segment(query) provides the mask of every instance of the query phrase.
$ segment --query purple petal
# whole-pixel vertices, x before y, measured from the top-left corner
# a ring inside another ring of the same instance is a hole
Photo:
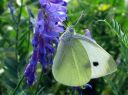
[[[46,47],[50,53],[54,53],[55,51],[55,50],[52,45],[48,44],[47,43]]]
[[[46,3],[47,5],[47,0],[39,0],[40,3],[43,7]]]
[[[35,50],[32,55],[30,62],[27,66],[24,73],[25,77],[27,81],[28,85],[31,85],[29,86],[33,85],[33,83],[35,79],[36,68],[37,62],[37,51]]]
[[[49,0],[50,2],[55,3],[60,3],[64,0]]]
[[[42,10],[39,10],[37,20],[36,27],[36,31],[41,32],[44,30],[44,16]]]
[[[64,32],[64,27],[62,26],[55,26],[53,30],[53,31],[60,32]]]
[[[92,38],[90,31],[87,29],[85,31],[85,35],[90,38]]]
[[[60,5],[52,4],[49,5],[48,3],[46,7],[47,12],[48,20],[51,21],[57,22],[66,20],[67,15],[66,14],[67,11],[66,8]]]
[[[60,5],[54,4],[47,4],[46,8],[45,9],[48,13],[57,12],[59,11],[62,12],[66,13],[67,12],[66,7]]]
[[[56,13],[58,12],[54,13],[52,13],[48,15],[48,19],[52,21],[57,22],[61,21],[61,22],[65,20],[66,20],[67,15],[63,13],[58,13],[60,12]]]
[[[64,1],[62,4],[63,6],[67,6],[67,2]]]
[[[47,34],[48,35],[56,37],[59,37],[59,32],[53,31],[48,31]]]
[[[92,38],[91,33],[87,28],[85,31],[85,36],[86,36],[91,40],[96,43],[96,41]]]
[[[13,14],[14,14],[15,10],[15,8],[13,6],[14,0],[10,0],[9,5],[8,3],[9,10],[10,8],[10,13]]]
[[[35,32],[34,36],[32,40],[32,44],[34,48],[36,48],[38,44],[38,42],[39,32]]]
[[[35,81],[35,79],[36,65],[35,64],[31,64],[31,63],[27,65],[26,69],[24,74],[27,81],[27,84],[31,86],[32,84],[33,86],[33,82]]]
[[[88,84],[87,85],[86,83],[85,88],[91,88],[92,90],[92,85]]]
[[[46,42],[44,38],[40,38],[39,43],[39,52],[44,53],[42,54],[46,54],[45,44]]]
[[[47,68],[48,63],[47,65],[47,63],[46,54],[39,53],[39,61],[42,66],[42,67],[44,71],[45,72]]]

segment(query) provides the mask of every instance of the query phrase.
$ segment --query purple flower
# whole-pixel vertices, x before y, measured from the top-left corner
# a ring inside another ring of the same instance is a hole
[[[86,29],[85,32],[85,36],[89,38],[91,40],[96,43],[96,42],[92,37],[91,33],[89,29]]]
[[[66,2],[63,0],[40,0],[40,4],[43,6],[44,6],[48,3],[61,4],[59,5],[67,6],[67,2]]]
[[[38,12],[36,24],[35,28],[34,35],[32,42],[32,43],[34,50],[32,56],[30,60],[30,62],[26,68],[25,72],[25,76],[29,85],[32,85],[35,79],[36,68],[37,62],[40,62],[41,65],[43,70],[46,71],[50,63],[51,64],[52,64],[52,60],[55,50],[55,48],[54,47],[58,45],[58,43],[59,33],[64,31],[64,29],[62,25],[62,22],[66,20],[67,15],[66,14],[67,11],[66,6],[62,5],[64,4],[64,1],[62,0],[40,0],[41,8]]]
[[[32,85],[34,80],[35,80],[35,74],[37,62],[37,52],[38,54],[37,50],[34,50],[32,56],[30,60],[30,62],[27,66],[24,74],[27,80],[27,83],[30,85]]]
[[[73,91],[72,90],[72,95],[76,95],[76,93],[75,93],[77,90],[78,94],[79,95],[83,95],[83,90],[88,89],[92,89],[92,86],[89,84],[85,84],[84,86],[78,87],[80,86],[76,87],[72,87]]]
[[[14,14],[15,8],[13,6],[13,2],[15,1],[11,0],[10,1],[8,5],[9,9],[10,9],[10,13],[13,14]]]

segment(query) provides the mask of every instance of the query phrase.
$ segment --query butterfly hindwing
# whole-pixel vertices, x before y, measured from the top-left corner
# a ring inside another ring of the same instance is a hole
[[[58,46],[56,55],[55,56],[53,63],[52,70],[54,78],[59,82],[65,85],[72,86],[80,86],[85,84],[90,80],[91,76],[91,65],[85,49],[81,43],[78,39],[70,39],[70,40],[66,42],[66,41],[61,40]]]

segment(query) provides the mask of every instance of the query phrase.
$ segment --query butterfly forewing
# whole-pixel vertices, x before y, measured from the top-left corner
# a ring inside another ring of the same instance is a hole
[[[61,40],[58,47],[57,52],[54,59],[52,69],[53,74],[55,79],[59,82],[65,85],[72,86],[80,86],[85,84],[90,80],[91,76],[91,65],[85,49],[78,39],[70,39],[70,40],[66,42],[66,41]]]
[[[117,67],[117,66],[114,60],[110,54],[108,53],[101,47],[95,42],[92,40],[86,37],[78,35],[74,35],[74,38],[80,39],[80,41],[86,50],[90,60],[91,64],[92,74],[91,78],[96,78],[107,75],[115,71],[116,71]]]

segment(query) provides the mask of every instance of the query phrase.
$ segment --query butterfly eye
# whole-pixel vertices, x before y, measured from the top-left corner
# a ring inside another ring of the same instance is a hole
[[[70,27],[69,30],[70,32],[74,32],[74,31],[73,27]]]
[[[98,66],[100,64],[97,62],[93,62],[94,67],[95,66]]]

